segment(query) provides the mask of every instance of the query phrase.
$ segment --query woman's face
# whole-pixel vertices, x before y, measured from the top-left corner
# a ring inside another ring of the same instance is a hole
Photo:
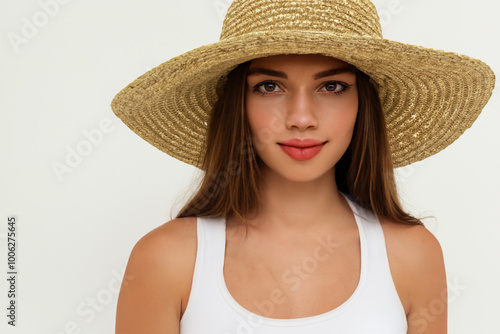
[[[358,97],[356,83],[355,67],[337,59],[318,55],[281,55],[252,60],[247,76],[246,111],[252,134],[252,138],[256,153],[270,169],[289,179],[301,182],[317,178],[332,170],[346,150],[351,140],[358,109]],[[311,139],[317,143],[302,144],[307,146],[324,143],[311,148],[301,149],[291,146],[300,144],[292,143],[288,146],[282,143],[293,139]]]

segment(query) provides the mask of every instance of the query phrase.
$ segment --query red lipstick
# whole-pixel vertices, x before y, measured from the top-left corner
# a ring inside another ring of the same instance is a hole
[[[303,161],[311,159],[319,153],[322,149],[325,146],[326,142],[312,139],[303,139],[293,138],[295,139],[288,140],[278,143],[283,151],[287,154],[292,158],[298,161]]]

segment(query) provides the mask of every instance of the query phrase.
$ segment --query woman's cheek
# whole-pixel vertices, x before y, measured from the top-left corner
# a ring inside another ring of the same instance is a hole
[[[323,106],[322,114],[324,117],[320,122],[320,127],[322,123],[331,130],[327,131],[331,134],[332,138],[342,139],[346,141],[350,142],[356,121],[358,105],[357,98],[355,99],[347,99],[344,101],[338,101],[334,106],[330,105]]]
[[[267,144],[275,140],[273,132],[273,121],[272,111],[270,111],[267,104],[250,99],[248,99],[246,106],[247,117],[250,127],[252,136],[252,140],[254,145],[258,149],[262,149]]]

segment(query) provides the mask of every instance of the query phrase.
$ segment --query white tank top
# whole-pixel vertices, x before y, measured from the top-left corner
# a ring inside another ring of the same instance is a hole
[[[197,227],[198,245],[192,285],[188,303],[180,323],[180,334],[294,334],[298,333],[305,334],[339,333],[348,334],[407,334],[407,324],[405,312],[392,279],[387,256],[383,231],[378,220],[373,213],[364,209],[346,197],[354,214],[359,232],[361,249],[361,268],[358,286],[348,300],[336,308],[325,313],[308,317],[289,319],[268,318],[246,310],[231,296],[225,284],[223,273],[226,234],[225,227],[225,218],[197,218]],[[267,305],[270,309],[271,297]]]

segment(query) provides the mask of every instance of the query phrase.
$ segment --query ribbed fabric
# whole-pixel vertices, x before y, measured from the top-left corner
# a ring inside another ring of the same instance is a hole
[[[309,317],[289,319],[277,319],[260,316],[245,309],[233,299],[224,282],[223,271],[226,232],[225,231],[225,218],[206,218],[198,217],[197,222],[198,247],[191,291],[187,307],[180,323],[180,334],[281,334],[339,333],[352,334],[407,334],[407,323],[404,310],[391,276],[383,231],[377,218],[370,212],[362,208],[346,197],[354,214],[359,232],[361,248],[361,271],[358,286],[350,298],[337,308],[322,314]]]

